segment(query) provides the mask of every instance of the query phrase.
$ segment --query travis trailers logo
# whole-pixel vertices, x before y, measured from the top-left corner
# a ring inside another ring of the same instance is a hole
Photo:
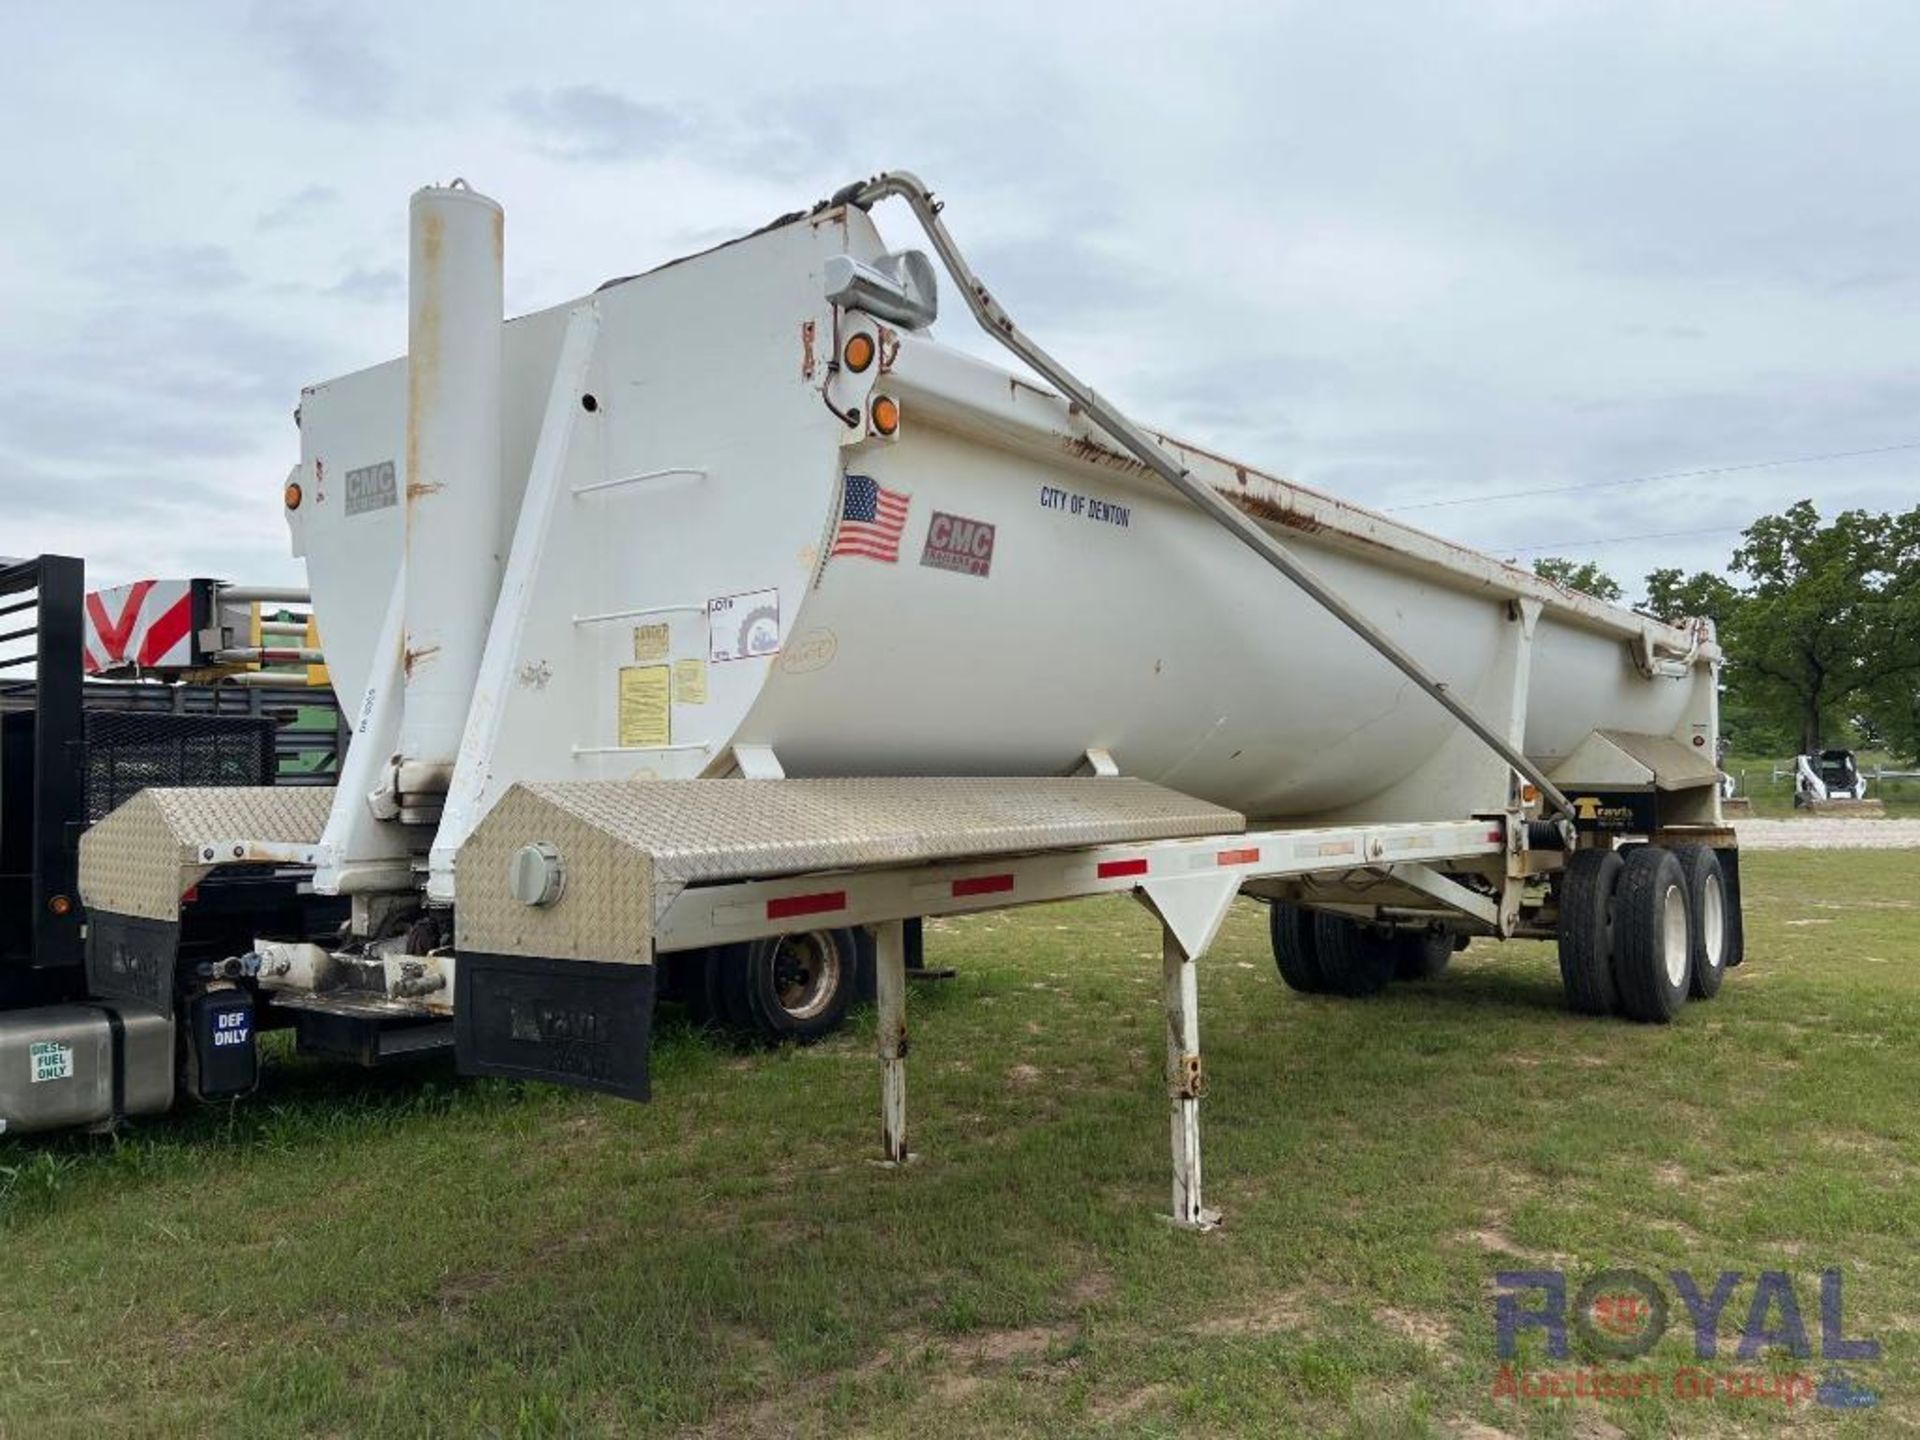
[[[936,511],[932,516],[920,562],[922,566],[985,578],[989,573],[994,549],[996,528],[993,524]]]

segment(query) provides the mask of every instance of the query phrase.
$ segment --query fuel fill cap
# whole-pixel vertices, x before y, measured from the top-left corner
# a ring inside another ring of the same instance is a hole
[[[558,849],[548,842],[536,842],[521,847],[513,856],[509,864],[509,887],[514,898],[529,906],[542,907],[555,903],[563,894],[565,883],[565,868]]]

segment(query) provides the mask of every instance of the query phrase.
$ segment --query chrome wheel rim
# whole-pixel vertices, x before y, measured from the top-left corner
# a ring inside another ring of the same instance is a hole
[[[840,984],[841,963],[839,949],[830,936],[822,932],[781,937],[772,960],[772,977],[775,999],[784,1011],[797,1021],[816,1017],[830,1006]]]
[[[1705,962],[1711,969],[1720,969],[1724,963],[1726,938],[1726,911],[1723,884],[1718,874],[1710,876],[1701,898],[1701,914]]]
[[[1667,979],[1671,985],[1677,987],[1686,985],[1689,964],[1687,899],[1683,886],[1671,884],[1665,892],[1662,905],[1663,957]]]

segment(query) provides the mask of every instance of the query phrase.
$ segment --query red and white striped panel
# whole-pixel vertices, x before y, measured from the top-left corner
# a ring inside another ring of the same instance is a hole
[[[194,663],[192,585],[190,580],[148,580],[86,594],[84,610],[83,661],[87,674],[109,674],[122,671],[188,667]]]

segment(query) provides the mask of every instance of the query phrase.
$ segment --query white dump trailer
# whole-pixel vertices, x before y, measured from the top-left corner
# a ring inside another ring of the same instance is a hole
[[[890,173],[735,241],[507,322],[501,314],[502,209],[459,183],[413,197],[409,354],[302,392],[299,457],[283,500],[354,743],[325,813],[284,814],[270,798],[150,791],[88,834],[82,863],[96,985],[167,1009],[200,984],[224,987],[375,1055],[450,1021],[462,1067],[644,1094],[651,1007],[663,989],[721,1021],[805,1038],[833,1026],[869,974],[881,1004],[890,1153],[905,1154],[901,1000],[915,918],[1096,893],[1135,893],[1165,922],[1178,1214],[1199,1221],[1193,966],[1237,893],[1271,901],[1276,962],[1293,989],[1356,995],[1437,970],[1465,936],[1556,938],[1572,1005],[1663,1020],[1739,960],[1736,854],[1717,807],[1717,648],[1708,622],[1660,623],[1129,421],[1026,337],[960,256],[920,181]],[[352,907],[345,935],[274,935],[188,973],[177,954],[197,878],[231,866],[279,866]],[[1007,348],[1011,370],[940,343],[931,328],[942,300]],[[934,252],[887,249],[868,210],[903,199]]]

